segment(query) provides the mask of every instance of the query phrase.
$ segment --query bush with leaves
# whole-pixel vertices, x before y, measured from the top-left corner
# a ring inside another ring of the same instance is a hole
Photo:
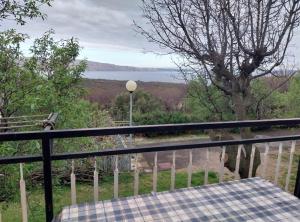
[[[164,111],[153,111],[155,112],[143,113],[145,114],[138,113],[134,113],[133,118],[134,122],[138,125],[147,125],[166,124],[178,124],[182,123],[197,122],[196,117],[184,112],[176,111],[170,111],[172,112]],[[165,131],[163,132],[151,133],[147,133],[144,135],[148,136],[167,135],[184,133],[186,132],[178,131]]]
[[[298,74],[291,80],[290,84],[289,89],[285,95],[284,94],[284,98],[285,104],[283,110],[283,115],[288,118],[299,118],[300,116],[300,74]]]
[[[161,100],[160,100],[151,94],[147,92],[139,90],[133,94],[133,111],[134,115],[137,114],[141,115],[154,112],[161,111],[165,110],[165,108]],[[112,104],[111,110],[110,111],[115,121],[116,120],[120,120],[122,121],[129,120],[129,102],[130,96],[129,98],[129,93],[122,93],[115,98]]]
[[[285,93],[275,89],[271,88],[264,79],[258,79],[252,82],[252,90],[253,100],[249,113],[250,113],[252,118],[255,119],[261,119],[280,118],[284,115],[283,108],[285,105]]]
[[[193,114],[195,117],[197,114],[199,121],[224,121],[235,120],[233,105],[229,97],[224,97],[216,87],[208,82],[206,82],[200,78],[189,82],[188,92],[188,96],[185,101],[186,105],[186,111]],[[280,118],[285,115],[283,109],[285,105],[286,101],[285,97],[285,93],[275,89],[271,88],[264,79],[257,79],[251,83],[251,90],[252,97],[248,112],[250,118],[255,119]]]
[[[188,89],[188,95],[185,101],[186,111],[194,116],[197,116],[197,121],[225,121],[234,119],[234,114],[232,110],[232,104],[229,98],[223,96],[221,92],[213,85],[206,80],[201,77],[197,78],[199,79],[195,79],[189,82]]]

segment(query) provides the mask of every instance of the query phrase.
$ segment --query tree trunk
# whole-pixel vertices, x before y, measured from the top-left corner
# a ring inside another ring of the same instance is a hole
[[[252,147],[251,145],[245,145],[241,153],[240,163],[239,174],[241,178],[247,178],[249,174],[250,160],[251,155]],[[244,120],[248,119],[246,101],[250,98],[244,98],[237,94],[232,96],[232,100],[234,104],[234,109],[237,120]],[[236,145],[226,146],[226,156],[225,165],[231,172],[235,172],[236,161],[238,146]],[[233,140],[235,139],[228,130],[209,130],[209,136],[212,141],[216,141]],[[253,168],[251,176],[255,176],[257,169],[261,162],[260,159],[260,153],[258,149],[256,149],[253,164]],[[242,139],[246,139],[253,138],[253,135],[250,128],[240,128],[240,135]]]
[[[250,95],[242,95],[239,93],[235,93],[232,97],[236,119],[241,121],[244,120],[248,119],[247,110],[247,106],[248,102],[250,99]],[[240,163],[239,173],[241,178],[247,178],[249,173],[250,161],[250,159],[252,147],[251,145],[244,145],[244,149],[242,149]],[[235,169],[236,158],[237,152],[237,146],[230,146],[226,149],[226,153],[228,157],[226,162],[225,165],[229,170],[234,171]],[[255,176],[256,172],[257,169],[261,162],[260,159],[260,153],[258,149],[256,149],[254,158],[252,176]],[[241,128],[240,131],[240,135],[242,139],[246,139],[253,138],[253,135],[250,128]]]

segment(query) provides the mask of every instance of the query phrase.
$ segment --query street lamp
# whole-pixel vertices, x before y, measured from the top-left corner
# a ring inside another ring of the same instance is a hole
[[[135,90],[136,90],[137,86],[136,82],[132,80],[129,80],[126,84],[126,89],[129,91],[130,95],[130,110],[129,117],[130,115],[129,125],[132,126],[132,111],[133,101],[133,97],[132,95]],[[130,145],[132,148],[132,134],[130,134]]]

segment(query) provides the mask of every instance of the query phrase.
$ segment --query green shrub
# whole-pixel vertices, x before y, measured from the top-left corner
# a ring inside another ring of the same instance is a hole
[[[160,100],[151,94],[150,93],[139,90],[133,94],[133,113],[136,114],[141,114],[141,115],[150,113],[155,112],[159,112],[165,110],[165,108],[161,100]],[[123,121],[125,120],[129,120],[129,100],[130,98],[128,93],[123,93],[119,95],[118,95],[113,102],[110,111],[114,119],[115,120],[119,120]]]
[[[158,111],[154,112],[151,112],[143,114],[137,113],[134,114],[133,117],[135,124],[140,125],[148,125],[167,124],[177,124],[193,122],[197,122],[198,120],[195,116],[188,114],[184,112],[176,111],[169,112],[165,111]],[[184,131],[162,131],[164,132],[147,133],[144,135],[148,136],[167,135],[172,134],[176,134],[187,133],[187,131],[183,132]]]

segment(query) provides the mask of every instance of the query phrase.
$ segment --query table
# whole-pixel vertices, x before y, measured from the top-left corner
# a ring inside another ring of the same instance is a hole
[[[260,178],[256,177],[240,180],[190,188],[179,189],[172,191],[161,192],[154,194],[141,195],[134,197],[122,198],[114,200],[108,200],[65,207],[59,216],[55,221],[65,222],[82,221],[108,221],[189,221],[225,221],[229,222],[242,221],[251,221],[255,222],[272,221],[286,221],[291,222],[296,221],[300,221],[300,200],[269,182]]]

